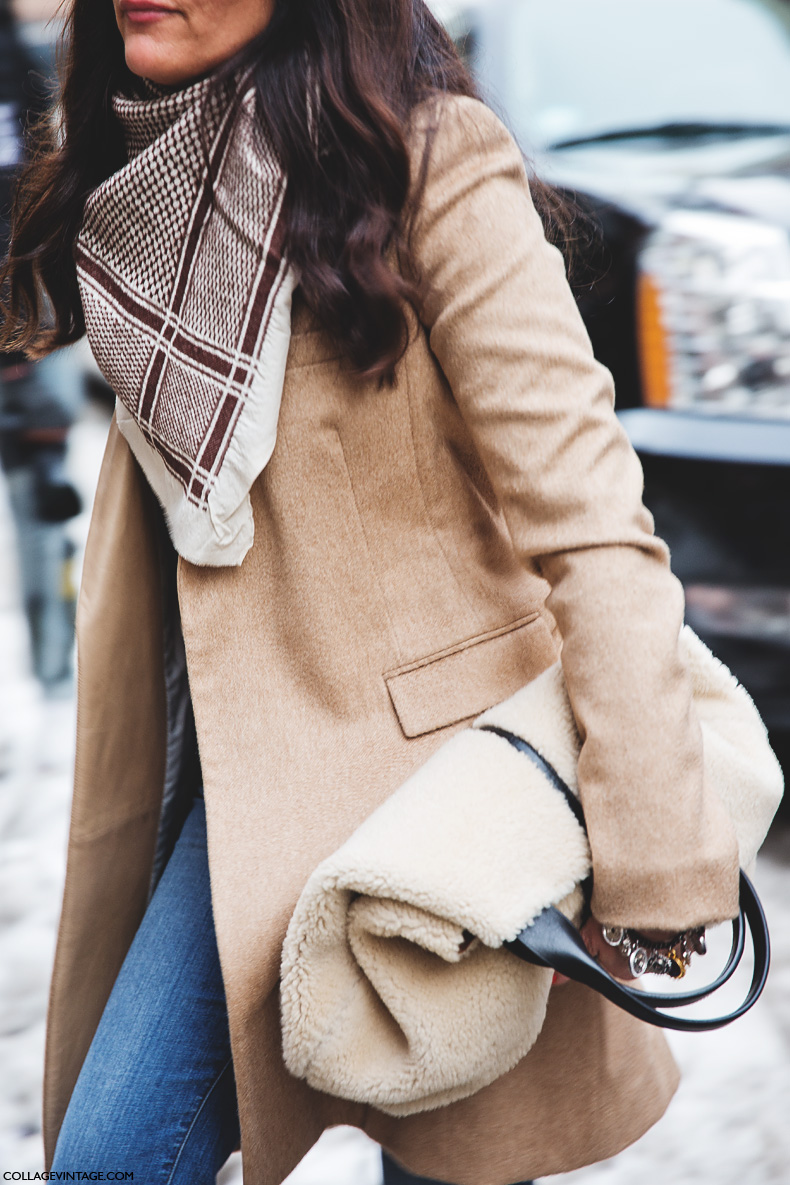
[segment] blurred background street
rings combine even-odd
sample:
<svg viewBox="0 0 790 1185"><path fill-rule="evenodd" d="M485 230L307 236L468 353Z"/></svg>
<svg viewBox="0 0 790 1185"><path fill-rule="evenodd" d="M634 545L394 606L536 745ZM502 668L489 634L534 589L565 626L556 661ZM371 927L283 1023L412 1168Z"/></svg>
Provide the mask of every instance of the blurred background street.
<svg viewBox="0 0 790 1185"><path fill-rule="evenodd" d="M743 682L757 702L786 769L790 761L790 1L778 0L436 0L435 5L490 101L507 119L537 173L575 202L573 285L597 355L615 374L619 416L644 464L647 501L686 590L688 621ZM0 1172L42 1169L40 1095L46 1001L63 876L73 757L74 716L73 617L90 510L113 400L82 345L33 368L17 355L4 358L0 376ZM755 875L772 931L775 961L764 997L747 1017L721 1032L669 1038L683 1071L683 1084L661 1123L618 1159L556 1180L606 1185L669 1179L676 1185L788 1185L790 1172L790 810L786 806L769 836ZM20 119L42 108L53 91L54 0L0 0L0 235L21 157ZM329 1132L293 1174L289 1185L381 1185L377 1146L349 1128ZM220 1185L240 1185L239 1156L221 1173ZM726 992L732 1004L749 976L746 966ZM714 962L727 937L717 934L709 961Z"/></svg>

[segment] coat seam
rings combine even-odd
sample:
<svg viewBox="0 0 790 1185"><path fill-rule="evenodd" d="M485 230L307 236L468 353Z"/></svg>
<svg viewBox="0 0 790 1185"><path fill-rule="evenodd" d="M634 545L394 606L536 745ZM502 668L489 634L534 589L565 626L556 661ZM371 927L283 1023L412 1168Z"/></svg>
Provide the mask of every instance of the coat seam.
<svg viewBox="0 0 790 1185"><path fill-rule="evenodd" d="M412 395L412 386L409 368L409 358L405 357L403 367L405 374L409 436L417 481L425 516L425 520L435 540L448 571L474 621L480 621L479 615L472 602L451 561L441 533L437 527L430 509L423 479L422 470L416 443ZM426 334L425 328L418 317L418 333ZM434 361L437 369L441 373L438 361Z"/></svg>
<svg viewBox="0 0 790 1185"><path fill-rule="evenodd" d="M357 520L364 544L370 570L374 581L379 593L379 597L385 612L396 654L399 661L403 658L394 619L378 571L374 562L369 541L360 509L355 488L347 460L343 441L338 428L334 425L334 430L338 441L343 468L351 495Z"/></svg>
<svg viewBox="0 0 790 1185"><path fill-rule="evenodd" d="M437 661L465 651L478 644L504 636L539 619L541 615L539 611L535 610L526 615L498 628L470 637L458 643L399 667L391 669L384 674L385 680L391 680L421 669Z"/></svg>
<svg viewBox="0 0 790 1185"><path fill-rule="evenodd" d="M69 847L77 846L91 843L104 838L133 824L151 817L158 817L160 807L152 807L138 813L91 831L77 835L71 835L69 839Z"/></svg>
<svg viewBox="0 0 790 1185"><path fill-rule="evenodd" d="M50 1044L53 1027L54 1006L63 972L63 960L57 958L57 952L64 929L71 897L74 891L73 877L69 877L67 865L55 951L56 951L50 981L45 1028L46 1037L45 1041L44 1068L42 1087L42 1135L45 1152L45 1166L48 1170L53 1160L55 1147L65 1113L63 1107L57 1127L57 1131L53 1131L54 1119L51 1113L53 1105L52 1097L55 1091L54 1070L55 1061Z"/></svg>

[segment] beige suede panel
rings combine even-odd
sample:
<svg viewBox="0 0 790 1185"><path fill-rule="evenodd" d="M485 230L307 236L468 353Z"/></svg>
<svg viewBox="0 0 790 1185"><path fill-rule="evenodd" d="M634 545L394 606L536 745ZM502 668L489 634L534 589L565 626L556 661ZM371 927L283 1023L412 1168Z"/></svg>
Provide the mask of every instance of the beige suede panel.
<svg viewBox="0 0 790 1185"><path fill-rule="evenodd" d="M552 993L547 1024L530 1054L510 1073L473 1097L429 1114L397 1120L332 1100L289 1077L282 1064L276 997L280 949L291 912L311 872L465 720L504 698L557 657L549 640L555 616L564 637L563 666L584 744L579 774L596 867L596 906L605 920L658 925L725 915L735 909L737 857L733 833L702 784L699 734L677 645L682 596L641 502L641 471L612 412L610 378L594 361L555 252L542 239L517 150L491 112L470 100L444 104L412 245L427 288L411 340L392 389L357 379L297 298L276 451L252 493L256 544L239 569L218 571L180 564L180 599L204 775L215 920L228 997L247 1185L277 1185L329 1122L364 1123L419 1173L465 1185L500 1185L612 1155L660 1116L675 1086L675 1072L662 1038L581 989ZM82 591L77 795L63 920L53 984L47 1096L49 1154L82 1058L140 910L154 843L146 822L160 795L164 717L158 580L143 488L125 446L113 430L97 504ZM94 985L80 984L85 959L101 970ZM92 870L114 867L108 890ZM127 851L120 842L126 826L137 836Z"/></svg>

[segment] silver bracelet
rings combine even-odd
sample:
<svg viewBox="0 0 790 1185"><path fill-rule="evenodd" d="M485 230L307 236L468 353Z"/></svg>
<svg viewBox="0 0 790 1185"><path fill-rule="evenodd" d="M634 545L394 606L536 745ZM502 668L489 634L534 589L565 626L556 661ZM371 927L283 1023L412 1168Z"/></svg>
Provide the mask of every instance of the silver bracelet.
<svg viewBox="0 0 790 1185"><path fill-rule="evenodd" d="M682 979L690 965L692 954L706 954L705 928L701 927L684 931L666 941L654 941L646 939L636 931L620 927L602 927L604 941L628 959L632 975L637 978L648 972Z"/></svg>

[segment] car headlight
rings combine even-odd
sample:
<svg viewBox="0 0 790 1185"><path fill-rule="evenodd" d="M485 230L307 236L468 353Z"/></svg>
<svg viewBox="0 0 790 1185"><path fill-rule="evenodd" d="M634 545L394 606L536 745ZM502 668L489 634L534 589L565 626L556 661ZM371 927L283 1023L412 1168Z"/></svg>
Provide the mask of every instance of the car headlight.
<svg viewBox="0 0 790 1185"><path fill-rule="evenodd" d="M745 217L701 211L674 210L647 239L638 263L637 300L640 358L645 400L647 405L714 414L790 420L790 238L782 228Z"/></svg>

